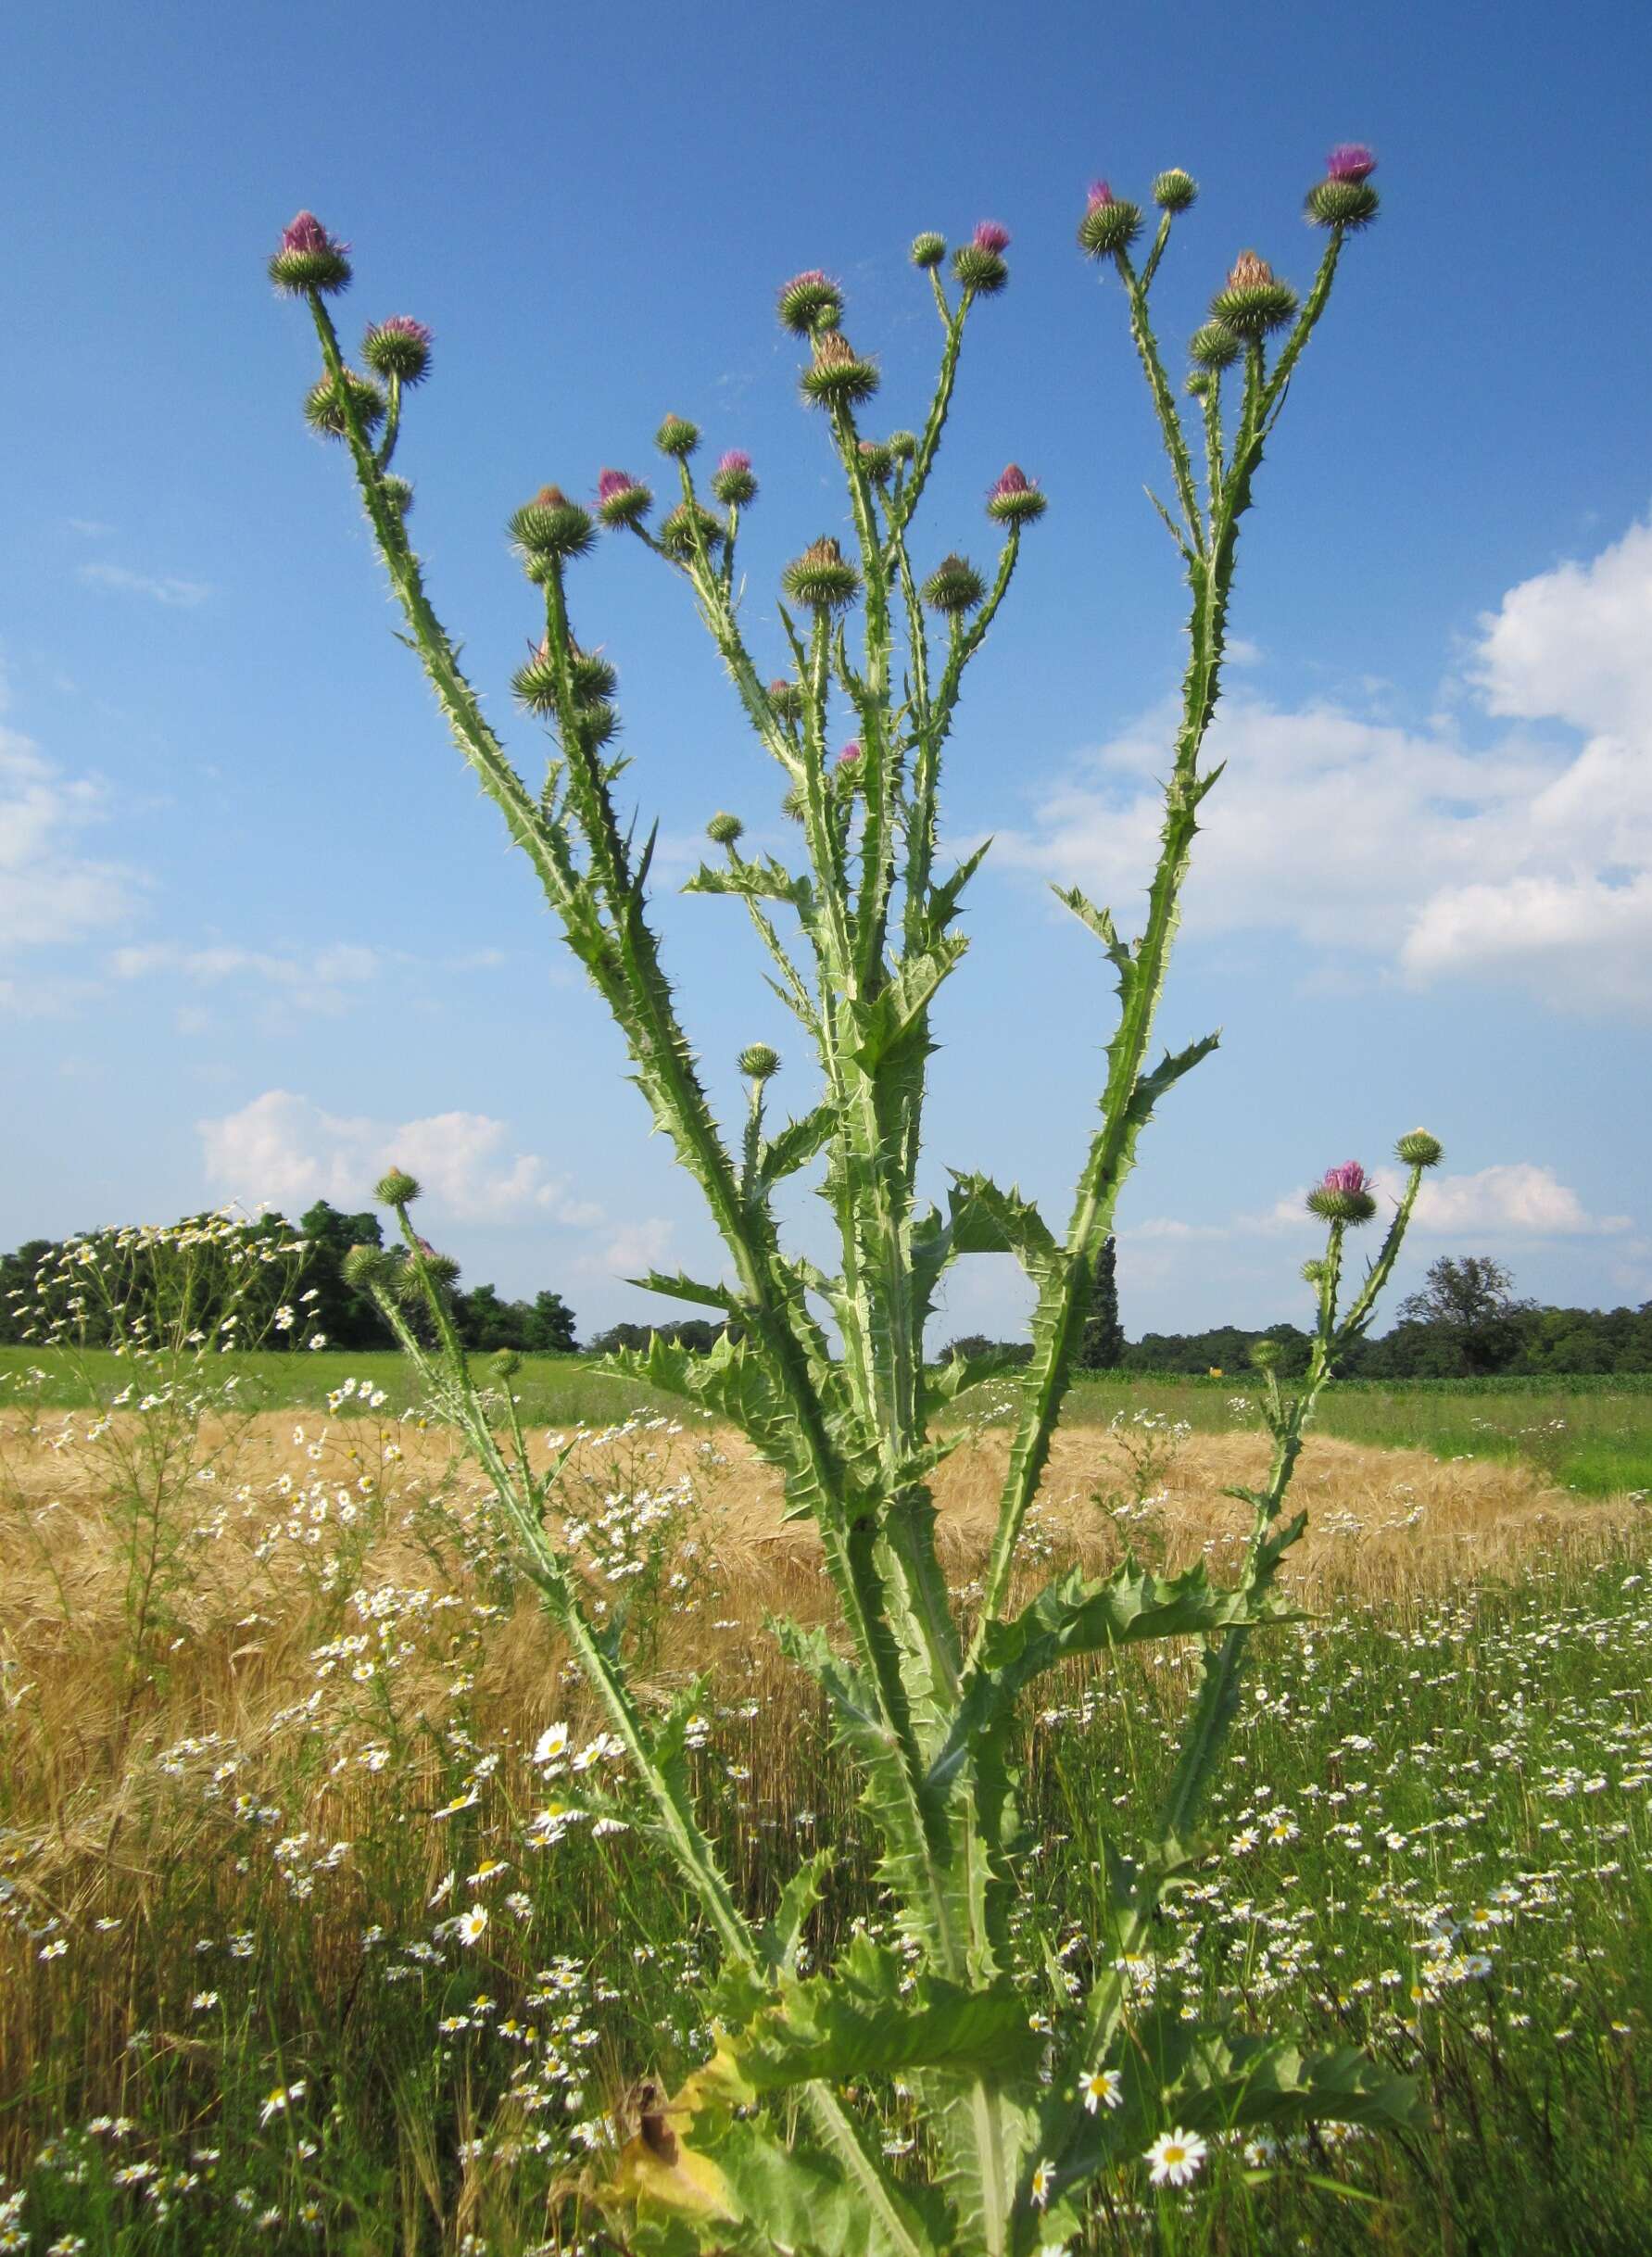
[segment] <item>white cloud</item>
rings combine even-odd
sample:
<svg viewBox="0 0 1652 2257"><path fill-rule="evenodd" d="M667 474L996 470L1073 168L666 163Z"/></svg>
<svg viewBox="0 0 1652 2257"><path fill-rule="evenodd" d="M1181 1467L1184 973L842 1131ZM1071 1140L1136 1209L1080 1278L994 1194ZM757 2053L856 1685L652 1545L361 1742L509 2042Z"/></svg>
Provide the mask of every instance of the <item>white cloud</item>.
<svg viewBox="0 0 1652 2257"><path fill-rule="evenodd" d="M1560 1239L1620 1234L1632 1227L1630 1217L1592 1215L1575 1190L1558 1180L1551 1167L1532 1162L1495 1163L1472 1173L1425 1176L1413 1213L1411 1233L1419 1236ZM1120 1239L1129 1244L1174 1246L1200 1241L1217 1241L1324 1230L1305 1207L1305 1186L1285 1193L1265 1210L1235 1216L1226 1223L1186 1223L1174 1218L1154 1217L1120 1229ZM1404 1176L1393 1168L1379 1168L1372 1179L1380 1198L1380 1219L1386 1217L1403 1189Z"/></svg>
<svg viewBox="0 0 1652 2257"><path fill-rule="evenodd" d="M194 608L205 601L211 591L207 585L173 575L153 575L104 561L82 564L78 575L83 583L120 592L138 594L169 608Z"/></svg>
<svg viewBox="0 0 1652 2257"><path fill-rule="evenodd" d="M483 1115L455 1111L394 1125L363 1116L334 1116L301 1095L279 1090L265 1092L233 1114L198 1122L207 1174L214 1188L252 1206L264 1201L294 1215L320 1197L353 1208L368 1202L375 1180L395 1164L419 1179L431 1212L459 1222L498 1222L536 1216L569 1225L589 1226L602 1219L599 1206L570 1196L568 1179L551 1175L540 1156L511 1152L508 1124Z"/></svg>
<svg viewBox="0 0 1652 2257"><path fill-rule="evenodd" d="M42 755L30 739L9 729L0 729L0 950L73 942L122 919L132 908L136 881L132 873L118 864L84 856L75 844L78 833L107 814L103 788L90 779L69 777Z"/></svg>
<svg viewBox="0 0 1652 2257"><path fill-rule="evenodd" d="M295 1008L329 1014L344 1008L346 990L368 984L378 977L386 960L380 951L356 943L336 943L296 953L255 950L227 943L190 949L169 941L123 946L111 952L108 969L120 979L134 980L170 973L199 987L211 987L238 978L264 982Z"/></svg>
<svg viewBox="0 0 1652 2257"><path fill-rule="evenodd" d="M600 1251L583 1257L577 1267L590 1274L619 1279L640 1277L651 1269L665 1266L675 1227L668 1218L649 1217L623 1225Z"/></svg>
<svg viewBox="0 0 1652 2257"><path fill-rule="evenodd" d="M1463 975L1513 979L1564 1010L1652 1009L1652 524L1640 524L1586 565L1566 564L1516 586L1483 622L1466 678L1488 712L1509 724L1555 723L1587 734L1580 751L1516 726L1479 750L1445 718L1412 730L1326 703L1286 711L1254 697L1234 696L1220 709L1207 750L1229 769L1211 801L1187 902L1190 930L1280 929L1317 948L1365 954L1419 982ZM1174 709L1164 703L1085 760L1040 801L1029 830L999 838L1001 857L1088 889L1125 913L1152 869Z"/></svg>

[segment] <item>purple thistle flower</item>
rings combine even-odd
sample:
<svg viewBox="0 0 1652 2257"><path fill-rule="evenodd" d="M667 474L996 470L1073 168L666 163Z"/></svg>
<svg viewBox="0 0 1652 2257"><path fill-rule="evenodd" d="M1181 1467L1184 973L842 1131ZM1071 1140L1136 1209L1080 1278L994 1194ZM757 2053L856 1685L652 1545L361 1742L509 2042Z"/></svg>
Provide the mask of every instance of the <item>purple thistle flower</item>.
<svg viewBox="0 0 1652 2257"><path fill-rule="evenodd" d="M379 334L407 341L428 349L433 341L433 334L429 326L410 316L398 314L388 317L375 326Z"/></svg>
<svg viewBox="0 0 1652 2257"><path fill-rule="evenodd" d="M637 483L628 473L618 469L605 468L600 473L598 485L599 502L605 503L635 490Z"/></svg>
<svg viewBox="0 0 1652 2257"><path fill-rule="evenodd" d="M1376 168L1377 158L1368 147L1358 144L1337 145L1327 158L1327 175L1330 180L1356 183L1364 183Z"/></svg>
<svg viewBox="0 0 1652 2257"><path fill-rule="evenodd" d="M997 221L984 221L977 224L974 232L973 244L977 249L999 256L1008 247L1012 238L1009 231Z"/></svg>
<svg viewBox="0 0 1652 2257"><path fill-rule="evenodd" d="M733 449L724 453L719 460L717 471L720 475L749 473L752 468L751 458L744 450Z"/></svg>
<svg viewBox="0 0 1652 2257"><path fill-rule="evenodd" d="M838 767L851 766L863 759L863 748L859 740L851 739L843 746L837 757Z"/></svg>
<svg viewBox="0 0 1652 2257"><path fill-rule="evenodd" d="M989 490L989 500L1001 499L1007 496L1023 494L1032 490L1035 483L1028 478L1017 464L1011 462L1003 471Z"/></svg>
<svg viewBox="0 0 1652 2257"><path fill-rule="evenodd" d="M335 241L314 214L305 208L283 230L280 251L309 254L347 251L348 246Z"/></svg>
<svg viewBox="0 0 1652 2257"><path fill-rule="evenodd" d="M1107 180L1103 178L1091 183L1088 195L1088 208L1092 211L1111 206L1118 200L1114 195Z"/></svg>
<svg viewBox="0 0 1652 2257"><path fill-rule="evenodd" d="M1329 1192L1357 1194L1367 1191L1368 1183L1367 1172L1361 1164L1355 1161L1328 1168L1322 1181L1322 1189Z"/></svg>

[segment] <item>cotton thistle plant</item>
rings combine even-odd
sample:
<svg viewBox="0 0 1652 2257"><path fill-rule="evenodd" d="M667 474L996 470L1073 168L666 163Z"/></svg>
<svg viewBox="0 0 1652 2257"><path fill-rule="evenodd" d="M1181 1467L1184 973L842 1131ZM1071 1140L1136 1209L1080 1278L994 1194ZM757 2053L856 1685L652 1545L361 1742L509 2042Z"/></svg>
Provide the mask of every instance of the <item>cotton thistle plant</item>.
<svg viewBox="0 0 1652 2257"><path fill-rule="evenodd" d="M1022 1542L1139 1135L1161 1099L1216 1045L1214 1035L1152 1063L1154 1028L1199 813L1219 773L1202 757L1219 691L1238 532L1293 376L1326 307L1347 235L1375 212L1368 151L1337 150L1308 207L1330 238L1302 301L1254 251L1237 258L1191 352L1192 437L1150 316L1151 287L1196 183L1178 168L1154 182L1158 225L1139 265L1142 208L1098 182L1079 222L1079 243L1119 284L1170 472L1165 518L1191 589L1190 651L1144 922L1132 939L1076 888L1060 896L1098 941L1119 997L1098 1118L1061 1237L1025 1198L978 1174L954 1175L943 1212L916 1194L933 1006L966 947L954 925L984 847L939 875L940 775L965 676L998 616L1047 495L1014 462L986 490L997 560L980 570L955 545L921 562L916 536L972 316L1009 284L1008 230L984 221L952 257L938 233L913 243L940 322L939 372L919 433L863 431L880 371L848 335L846 293L819 268L794 275L776 300L846 487L847 523L805 536L781 576L786 672L760 665L736 593L739 511L757 498L750 457L728 450L702 487L693 468L700 430L674 412L655 435L675 498L662 518L640 479L605 469L589 509L550 485L517 512L509 530L544 607L517 689L555 739L540 790L511 765L429 600L392 462L413 356L369 331L369 378L347 370L328 300L350 277L343 251L308 213L287 232L271 273L311 309L324 359L317 428L345 439L395 598L460 750L502 815L624 1037L644 1100L703 1194L726 1254L726 1282L651 1274L639 1283L730 1320L718 1347L698 1355L660 1340L615 1367L731 1423L782 1473L788 1515L813 1521L841 1621L839 1636L776 1624L784 1652L819 1684L857 1772L902 1948L858 1934L832 1965L805 1970L804 1933L832 1874L829 1850L800 1864L766 1921L739 1903L694 1808L684 1756L693 1694L661 1721L627 1675L622 1626L595 1627L544 1509L558 1469L534 1471L511 1397L496 1431L460 1346L448 1298L451 1272L412 1227L410 1178L382 1182L407 1246L399 1281L422 1303L416 1332L384 1255L363 1249L353 1265L485 1470L521 1552L627 1758L639 1809L721 1947L713 2059L666 2097L656 2088L599 2190L626 2246L644 2252L797 2251L825 2257L996 2257L1059 2246L1081 2229L1093 2188L1127 2170L1174 2177L1213 2137L1254 2125L1403 2122L1413 2094L1351 2050L1320 2055L1154 2011L1127 1976L1203 1853L1198 1826L1255 1632L1292 1617L1278 1573L1305 1519L1284 1508L1305 1424L1345 1349L1368 1327L1437 1141L1418 1130L1397 1148L1407 1172L1378 1253L1354 1292L1343 1291L1343 1239L1374 1213L1376 1193L1357 1164L1332 1169L1310 1200L1329 1236L1308 1273L1318 1312L1309 1370L1289 1393L1259 1351L1272 1462L1258 1488L1231 1492L1249 1530L1240 1573L1072 1572L1031 1592ZM654 833L638 841L616 807L614 672L575 631L572 581L598 525L628 536L685 586L801 829L803 867L746 849L738 814L712 816L713 858L686 888L745 908L820 1080L816 1102L779 1126L768 1109L781 1059L764 1043L741 1053L747 1118L738 1148L715 1120L664 974L646 895ZM1162 1638L1194 1642L1197 1677L1166 1795L1109 1850L1109 1906L1088 1986L1056 2005L1015 1962L1011 1918L1023 1832L1013 1753L1019 1704L1056 1664ZM1036 1289L1031 1362L1015 1378L1015 1427L979 1604L961 1619L939 1565L929 1477L959 1438L938 1419L990 1367L965 1358L926 1367L924 1328L952 1263L980 1253L1015 1256ZM775 1192L819 1164L841 1257L831 1273L781 1244ZM896 2083L917 2102L922 2162L898 2169L868 2125L865 2095Z"/></svg>

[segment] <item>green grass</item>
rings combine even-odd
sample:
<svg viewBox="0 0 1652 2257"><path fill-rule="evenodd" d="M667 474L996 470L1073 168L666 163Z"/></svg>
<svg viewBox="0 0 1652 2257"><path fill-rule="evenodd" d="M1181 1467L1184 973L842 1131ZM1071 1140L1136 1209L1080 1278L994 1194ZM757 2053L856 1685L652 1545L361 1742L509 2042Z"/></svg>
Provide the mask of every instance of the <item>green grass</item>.
<svg viewBox="0 0 1652 2257"><path fill-rule="evenodd" d="M1589 1495L1652 1488L1652 1389L1609 1378L1582 1389L1573 1382L1364 1382L1334 1388L1326 1397L1318 1423L1324 1432L1377 1446L1419 1448L1439 1456L1522 1459L1554 1481ZM397 1353L259 1353L217 1357L212 1371L237 1379L245 1399L271 1409L317 1408L346 1376L373 1382L397 1413L416 1406L418 1392L406 1362ZM611 1379L579 1357L527 1357L515 1385L529 1426L553 1428L609 1424L637 1406L672 1409L670 1401L631 1382ZM1067 1423L1104 1423L1117 1413L1147 1408L1185 1419L1200 1431L1231 1427L1230 1399L1256 1390L1254 1376L1217 1380L1143 1377L1078 1379L1067 1401ZM132 1366L109 1351L72 1358L64 1352L0 1348L0 1405L32 1368L45 1371L39 1399L49 1408L76 1408L109 1399L132 1380Z"/></svg>
<svg viewBox="0 0 1652 2257"><path fill-rule="evenodd" d="M706 2049L701 2005L687 1986L706 1955L674 1885L636 1835L529 1847L522 1748L534 1726L490 1739L468 1708L460 1676L448 1714L426 1713L404 1743L381 1722L387 1769L362 1772L354 1734L315 1742L299 1720L252 1753L204 1742L174 1752L131 1800L120 1860L89 1871L72 1907L51 1915L30 1855L11 1860L32 1909L7 1979L33 2019L30 2063L0 2111L0 2132L26 2177L31 2257L66 2238L88 2257L328 2249L358 2257L523 2257L530 2249L613 2251L568 2193L613 2094L645 2071L675 2080ZM1414 2135L1215 2151L1189 2195L1150 2205L1136 2161L1082 2246L1095 2257L1266 2257L1309 2249L1320 2257L1625 2257L1646 2249L1652 2190L1652 1712L1644 1662L1652 1631L1645 1563L1625 1560L1479 1591L1406 1617L1354 1610L1258 1643L1204 1864L1141 1972L1142 1990L1317 2047L1354 2041L1417 2077L1429 2112ZM1047 1947L1082 1980L1101 1933L1097 1860L1161 1775L1190 1656L1178 1667L1078 1673L1059 1681L1024 1750L1038 1866L1019 1919L1023 1983L1053 2013ZM722 1669L698 1785L744 1899L766 1909L801 1846L840 1849L826 1954L854 1914L882 1920L856 1844L848 1782L801 1694L755 1709L763 1661L749 1655ZM467 1950L440 1923L465 1899L490 1907L487 1933ZM886 2137L914 2136L908 2104L884 2103ZM471 1782L476 1799L450 1820L434 1809ZM491 1883L467 1883L487 1856L510 1861ZM480 1659L488 1632L471 1622L459 1645ZM460 1876L452 1898L429 1904L444 1869Z"/></svg>

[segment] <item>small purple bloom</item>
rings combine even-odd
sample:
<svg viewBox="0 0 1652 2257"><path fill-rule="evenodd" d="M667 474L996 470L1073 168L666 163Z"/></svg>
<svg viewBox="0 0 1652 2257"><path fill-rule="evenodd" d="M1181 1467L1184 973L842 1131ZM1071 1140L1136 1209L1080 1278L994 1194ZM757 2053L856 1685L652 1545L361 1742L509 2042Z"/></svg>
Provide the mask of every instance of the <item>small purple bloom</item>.
<svg viewBox="0 0 1652 2257"><path fill-rule="evenodd" d="M717 470L719 475L738 474L742 475L750 472L752 467L750 456L743 450L735 449L724 453L719 460Z"/></svg>
<svg viewBox="0 0 1652 2257"><path fill-rule="evenodd" d="M620 496L636 490L637 482L629 473L622 470L604 468L599 477L598 495L599 502L606 503Z"/></svg>
<svg viewBox="0 0 1652 2257"><path fill-rule="evenodd" d="M429 327L413 317L399 314L391 316L376 325L378 334L390 337L404 339L427 348L433 344L433 333Z"/></svg>
<svg viewBox="0 0 1652 2257"><path fill-rule="evenodd" d="M805 270L793 277L783 288L783 295L798 289L801 286L811 286L823 285L835 290L836 286L822 270Z"/></svg>
<svg viewBox="0 0 1652 2257"><path fill-rule="evenodd" d="M1333 181L1354 183L1364 183L1376 168L1377 160L1370 149L1364 145L1350 144L1334 146L1327 159L1327 175Z"/></svg>
<svg viewBox="0 0 1652 2257"><path fill-rule="evenodd" d="M845 744L838 755L837 765L840 767L851 766L863 759L863 747L859 741L851 739Z"/></svg>
<svg viewBox="0 0 1652 2257"><path fill-rule="evenodd" d="M995 255L1000 255L1008 247L1012 238L1009 231L997 221L984 221L977 224L974 232L973 241L976 248Z"/></svg>
<svg viewBox="0 0 1652 2257"><path fill-rule="evenodd" d="M348 246L334 241L316 216L306 208L300 211L284 230L280 247L283 252L309 254L347 250Z"/></svg>
<svg viewBox="0 0 1652 2257"><path fill-rule="evenodd" d="M1107 180L1103 178L1091 183L1088 196L1088 208L1091 211L1111 206L1117 200L1114 195Z"/></svg>
<svg viewBox="0 0 1652 2257"><path fill-rule="evenodd" d="M1327 1169L1321 1187L1324 1191L1357 1194L1367 1191L1368 1183L1367 1173L1362 1165L1354 1161Z"/></svg>
<svg viewBox="0 0 1652 2257"><path fill-rule="evenodd" d="M1007 496L1023 494L1032 490L1035 483L1028 478L1017 464L1011 462L1005 469L989 490L989 500L1000 499Z"/></svg>

